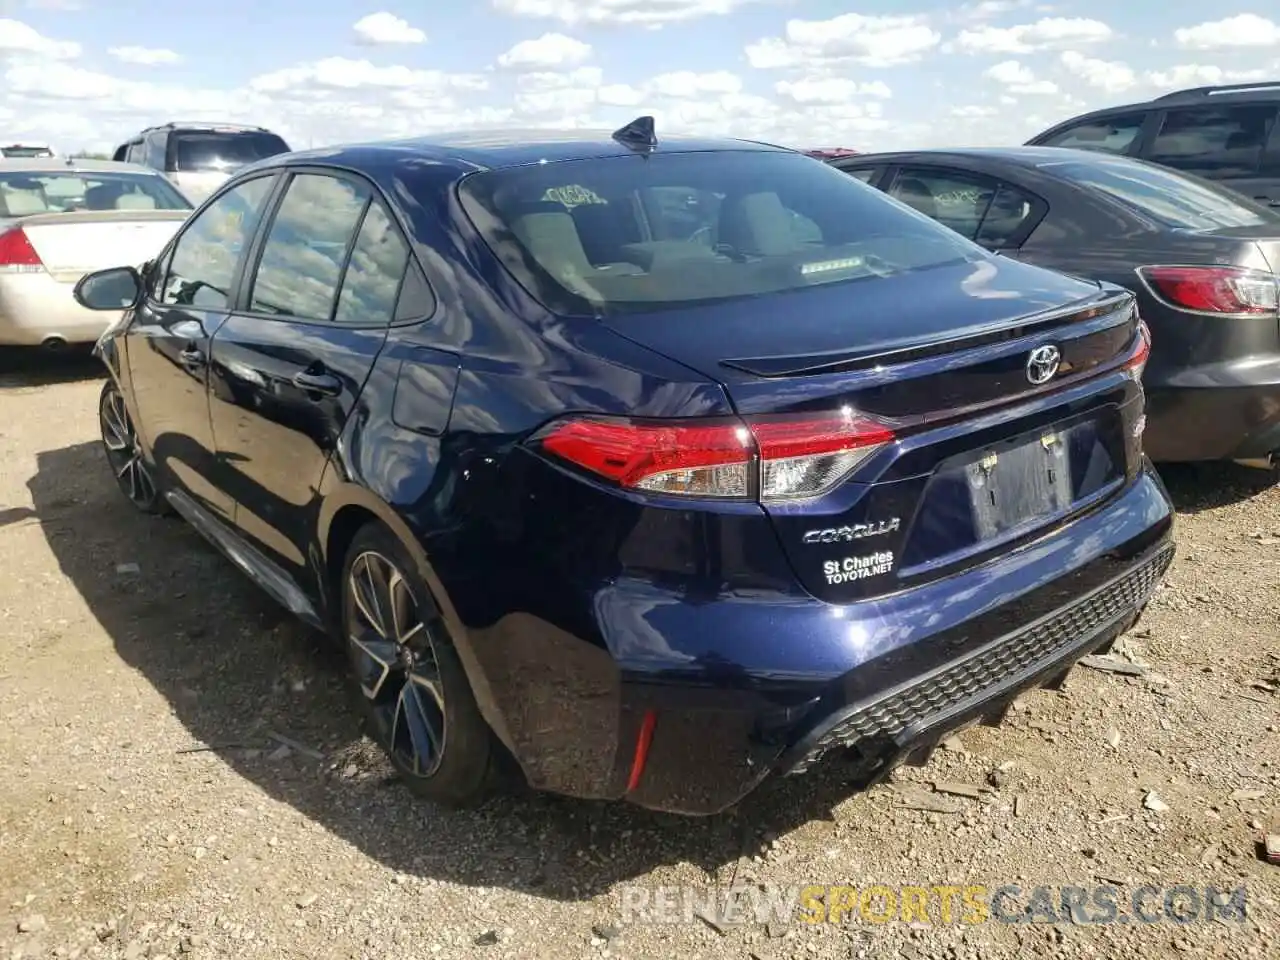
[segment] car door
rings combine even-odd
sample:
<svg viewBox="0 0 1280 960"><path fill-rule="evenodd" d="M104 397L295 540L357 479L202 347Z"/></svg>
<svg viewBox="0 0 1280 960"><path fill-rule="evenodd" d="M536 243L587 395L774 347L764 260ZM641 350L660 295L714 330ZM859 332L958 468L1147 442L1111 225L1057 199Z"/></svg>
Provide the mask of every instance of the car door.
<svg viewBox="0 0 1280 960"><path fill-rule="evenodd" d="M212 423L218 454L228 469L238 531L303 590L311 593L305 572L316 523L317 487L387 334L410 258L409 247L383 200L369 182L352 174L310 167L292 173L258 242L241 289L239 309L221 325L213 343Z"/></svg>
<svg viewBox="0 0 1280 960"><path fill-rule="evenodd" d="M1141 157L1155 163L1215 181L1261 203L1280 205L1280 182L1275 175L1280 161L1276 154L1280 139L1277 129L1277 106L1273 103L1246 103L1242 104L1217 104L1165 110L1160 118L1158 130Z"/></svg>
<svg viewBox="0 0 1280 960"><path fill-rule="evenodd" d="M939 165L903 164L897 168L886 189L889 194L994 252L1009 253L1015 252L1047 212L1046 201L1027 190L1004 180L978 173Z"/></svg>
<svg viewBox="0 0 1280 960"><path fill-rule="evenodd" d="M233 503L221 485L211 430L207 378L210 341L230 311L247 250L276 181L275 175L266 174L235 184L184 225L149 271L146 295L126 333L126 352L137 427L154 459L161 488L184 492L202 507L230 523Z"/></svg>

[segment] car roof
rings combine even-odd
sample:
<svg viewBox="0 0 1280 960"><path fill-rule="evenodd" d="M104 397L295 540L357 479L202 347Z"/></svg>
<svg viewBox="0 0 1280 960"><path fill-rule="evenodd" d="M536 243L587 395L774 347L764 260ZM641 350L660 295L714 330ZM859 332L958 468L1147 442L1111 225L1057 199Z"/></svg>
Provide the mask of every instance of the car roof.
<svg viewBox="0 0 1280 960"><path fill-rule="evenodd" d="M1093 164L1112 163L1141 163L1138 159L1076 148L1029 146L952 148L926 149L863 154L853 158L840 158L839 167L882 164L924 159L955 162L975 161L1033 168L1067 160Z"/></svg>
<svg viewBox="0 0 1280 960"><path fill-rule="evenodd" d="M0 171L45 172L49 173L66 172L131 173L158 176L157 170L137 164L122 162L83 158L33 157L0 158Z"/></svg>
<svg viewBox="0 0 1280 960"><path fill-rule="evenodd" d="M254 164L255 168L312 163L358 167L407 160L429 160L471 170L496 169L533 164L628 155L634 151L612 139L612 132L603 130L495 129L441 133L426 137L351 144L300 151L268 157ZM659 132L655 153L726 151L792 151L787 148L750 140L666 135Z"/></svg>

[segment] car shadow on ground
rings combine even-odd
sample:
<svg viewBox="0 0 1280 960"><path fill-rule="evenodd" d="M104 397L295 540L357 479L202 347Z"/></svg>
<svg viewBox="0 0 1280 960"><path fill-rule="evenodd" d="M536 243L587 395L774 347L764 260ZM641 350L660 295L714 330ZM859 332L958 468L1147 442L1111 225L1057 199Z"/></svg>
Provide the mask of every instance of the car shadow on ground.
<svg viewBox="0 0 1280 960"><path fill-rule="evenodd" d="M1178 511L1185 514L1193 514L1248 500L1274 485L1267 471L1230 462L1218 462L1157 464L1157 469Z"/></svg>
<svg viewBox="0 0 1280 960"><path fill-rule="evenodd" d="M771 782L730 812L702 819L655 814L621 803L589 802L519 791L497 796L476 810L450 811L413 799L372 745L360 736L358 715L345 678L345 659L326 640L296 622L182 521L138 514L116 488L98 442L41 453L30 488L36 515L57 562L107 633L119 657L146 678L164 697L202 752L157 756L156 776L199 777L199 770L183 770L215 754L234 772L389 868L403 873L475 886L496 887L567 900L587 899L662 865L689 863L711 873L704 882L728 882L739 857L759 854L768 840L814 820L831 819L833 807L851 795L835 767L818 769L802 777ZM305 749L281 750L277 733Z"/></svg>
<svg viewBox="0 0 1280 960"><path fill-rule="evenodd" d="M90 345L76 345L55 351L33 348L0 347L0 389L30 387L100 378L107 372L100 359L93 355Z"/></svg>

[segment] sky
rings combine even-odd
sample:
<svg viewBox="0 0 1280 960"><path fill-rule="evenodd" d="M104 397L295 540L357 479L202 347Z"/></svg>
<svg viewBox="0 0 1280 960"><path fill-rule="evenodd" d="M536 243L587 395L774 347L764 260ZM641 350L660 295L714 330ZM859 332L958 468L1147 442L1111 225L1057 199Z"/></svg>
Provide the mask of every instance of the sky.
<svg viewBox="0 0 1280 960"><path fill-rule="evenodd" d="M1016 143L1083 110L1146 99L1179 87L1280 78L1280 12L1273 2L1234 7L1174 0L976 0L951 6L920 0L485 0L453 5L374 0L222 0L208 5L117 0L0 0L0 142L45 142L60 150L108 151L144 127L177 119L266 125L298 148L479 127L618 127L642 114L655 115L657 130L736 136L801 147L841 146L864 150Z"/></svg>

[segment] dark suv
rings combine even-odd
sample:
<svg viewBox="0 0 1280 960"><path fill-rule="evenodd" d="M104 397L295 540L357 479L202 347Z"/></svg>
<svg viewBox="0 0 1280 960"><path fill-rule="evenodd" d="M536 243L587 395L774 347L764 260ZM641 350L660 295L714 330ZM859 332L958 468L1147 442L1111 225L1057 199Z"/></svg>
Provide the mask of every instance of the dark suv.
<svg viewBox="0 0 1280 960"><path fill-rule="evenodd" d="M224 124L170 122L163 125L146 129L116 149L112 159L145 165L161 171L191 199L198 204L240 167L291 150L279 135L265 128Z"/></svg>
<svg viewBox="0 0 1280 960"><path fill-rule="evenodd" d="M1198 87L1177 91L1144 103L1107 108L1072 118L1030 139L1026 145L1080 148L1140 158L1218 182L1254 200L1280 208L1280 82Z"/></svg>

